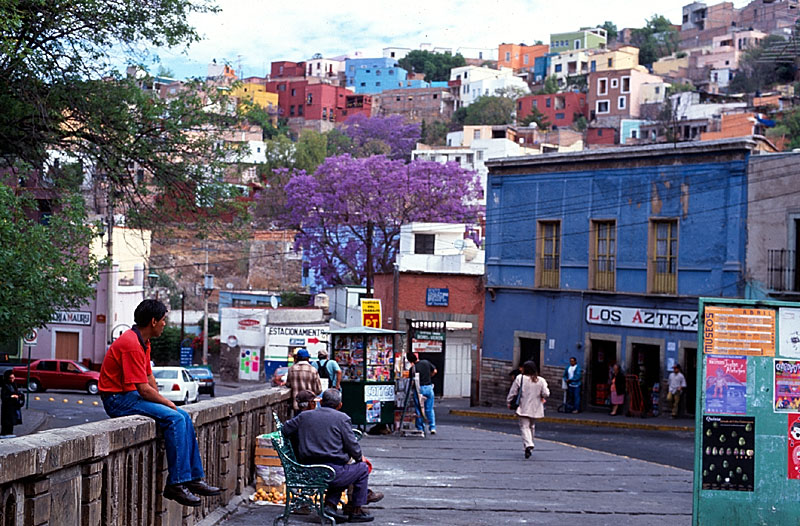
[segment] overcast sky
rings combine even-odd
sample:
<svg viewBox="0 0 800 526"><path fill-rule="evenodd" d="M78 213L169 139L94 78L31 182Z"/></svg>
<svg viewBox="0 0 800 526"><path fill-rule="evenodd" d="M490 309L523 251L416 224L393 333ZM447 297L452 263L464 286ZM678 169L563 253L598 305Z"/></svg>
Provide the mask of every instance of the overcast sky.
<svg viewBox="0 0 800 526"><path fill-rule="evenodd" d="M205 40L195 44L184 55L178 50L159 50L160 61L180 78L191 76L205 76L207 65L212 59L228 62L247 76L262 76L269 71L270 62L278 60L302 61L317 53L330 57L361 51L365 57L380 56L382 48L392 46L416 49L422 43L456 49L460 47L496 48L501 42L532 43L537 40L548 42L550 33L572 31L580 27L601 24L608 19L619 27L641 27L649 17L656 13L664 15L674 23L680 23L682 6L690 0L662 0L658 3L633 0L409 0L353 2L340 2L329 0L278 1L248 0L218 0L222 13L196 16L191 20ZM735 8L745 6L747 1L734 1Z"/></svg>

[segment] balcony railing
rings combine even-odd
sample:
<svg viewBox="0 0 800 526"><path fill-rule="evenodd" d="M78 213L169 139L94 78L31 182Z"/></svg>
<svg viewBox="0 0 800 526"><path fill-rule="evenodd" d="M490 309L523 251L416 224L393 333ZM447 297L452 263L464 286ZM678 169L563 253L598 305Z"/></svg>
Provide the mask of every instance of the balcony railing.
<svg viewBox="0 0 800 526"><path fill-rule="evenodd" d="M652 292L658 294L677 294L677 274L676 263L674 260L660 259L653 261Z"/></svg>
<svg viewBox="0 0 800 526"><path fill-rule="evenodd" d="M594 290L609 291L615 291L615 257L610 256L592 260L593 268L593 278L592 289Z"/></svg>
<svg viewBox="0 0 800 526"><path fill-rule="evenodd" d="M769 288L774 291L800 291L800 285L796 271L796 266L795 251L784 249L779 249L775 250L768 250L768 263L767 267Z"/></svg>
<svg viewBox="0 0 800 526"><path fill-rule="evenodd" d="M546 256L539 258L540 272L540 281L539 286L545 288L559 288L560 284L560 258L557 256Z"/></svg>

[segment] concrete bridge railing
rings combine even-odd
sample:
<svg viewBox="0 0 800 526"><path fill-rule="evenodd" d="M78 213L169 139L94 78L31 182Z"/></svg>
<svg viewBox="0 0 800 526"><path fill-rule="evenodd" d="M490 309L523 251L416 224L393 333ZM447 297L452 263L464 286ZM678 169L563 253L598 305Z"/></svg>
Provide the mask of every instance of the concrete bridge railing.
<svg viewBox="0 0 800 526"><path fill-rule="evenodd" d="M43 432L0 442L0 526L78 526L174 526L195 524L218 508L226 505L255 480L254 455L255 436L274 430L271 414L274 409L283 419L288 411L289 390L281 388L269 388L210 400L184 407L194 420L207 479L212 484L224 487L225 491L219 497L203 497L203 505L196 508L183 507L161 497L167 474L167 464L163 442L154 422L146 417L124 417Z"/></svg>

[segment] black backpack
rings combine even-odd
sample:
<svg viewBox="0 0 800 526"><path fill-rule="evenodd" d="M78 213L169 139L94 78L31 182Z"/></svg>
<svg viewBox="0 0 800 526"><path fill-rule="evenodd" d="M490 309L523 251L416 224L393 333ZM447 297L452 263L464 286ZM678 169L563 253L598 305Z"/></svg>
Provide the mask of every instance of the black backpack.
<svg viewBox="0 0 800 526"><path fill-rule="evenodd" d="M325 360L324 364L322 361L318 361L318 371L320 379L329 379L329 372L327 369L327 364L329 360Z"/></svg>

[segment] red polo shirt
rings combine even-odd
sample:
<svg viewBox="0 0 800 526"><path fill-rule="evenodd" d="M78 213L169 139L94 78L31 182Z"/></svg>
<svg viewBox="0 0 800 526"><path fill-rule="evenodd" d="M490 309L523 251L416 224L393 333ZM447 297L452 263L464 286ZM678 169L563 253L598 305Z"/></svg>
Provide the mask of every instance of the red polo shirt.
<svg viewBox="0 0 800 526"><path fill-rule="evenodd" d="M110 345L101 367L99 382L99 391L111 393L127 392L136 390L136 384L148 382L148 376L152 374L150 362L150 342L144 343L138 330L134 328L126 331Z"/></svg>

